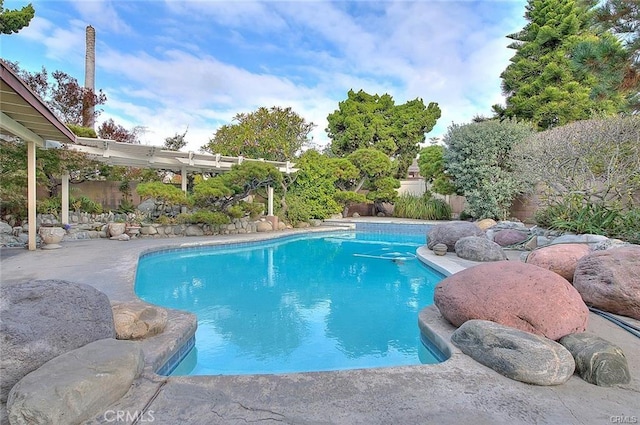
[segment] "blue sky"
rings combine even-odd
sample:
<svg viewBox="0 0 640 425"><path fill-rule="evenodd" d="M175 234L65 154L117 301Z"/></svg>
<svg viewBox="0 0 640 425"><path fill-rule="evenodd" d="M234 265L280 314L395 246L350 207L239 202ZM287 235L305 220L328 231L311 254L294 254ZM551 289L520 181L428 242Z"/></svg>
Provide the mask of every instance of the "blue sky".
<svg viewBox="0 0 640 425"><path fill-rule="evenodd" d="M348 89L392 95L398 105L419 96L425 103L438 102L443 115L427 138L443 136L451 123L464 124L477 115L491 116L491 104L503 103L499 76L514 55L505 36L523 28L526 0L436 1L334 1L94 0L30 0L37 12L29 27L14 35L2 36L1 57L18 62L22 68L35 72L45 65L48 71L63 70L84 83L85 27L91 24L96 30L96 88L102 88L109 99L98 122L110 118L128 128L144 126L141 142L160 146L165 138L188 128L186 150L199 150L221 125L230 123L235 114L273 106L289 107L317 126L312 134L315 145L327 145L326 118L346 98ZM4 8L22 8L28 1L5 0Z"/></svg>

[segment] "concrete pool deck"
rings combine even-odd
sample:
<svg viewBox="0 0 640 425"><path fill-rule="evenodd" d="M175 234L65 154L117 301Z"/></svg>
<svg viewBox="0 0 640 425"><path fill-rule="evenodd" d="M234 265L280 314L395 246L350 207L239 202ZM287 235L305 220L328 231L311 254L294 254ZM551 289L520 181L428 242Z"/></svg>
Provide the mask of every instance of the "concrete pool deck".
<svg viewBox="0 0 640 425"><path fill-rule="evenodd" d="M587 424L640 423L640 339L592 313L588 330L621 347L627 357L632 377L631 384L609 388L594 386L574 375L564 386L540 387L513 381L481 365L451 346L452 358L440 364L328 372L270 375L168 377L156 375L153 370L167 355L167 347L175 347L193 328L192 315L172 311L170 324L166 332L143 342L148 367L124 398L111 407L110 411L147 412L138 423L151 422L155 424L244 424L249 422L303 424L494 424L511 423ZM133 287L138 256L147 250L203 244L261 240L285 234L302 233L306 230L227 236L151 239L135 239L127 242L100 240L63 242L63 249L29 251L21 249L5 249L1 250L0 279L1 284L38 279L60 279L88 284L107 294L113 302L136 300ZM454 328L443 319L434 306L421 312L421 319L429 324L432 331L447 341ZM471 264L450 254L432 259L451 267L465 267ZM89 423L114 423L113 416L101 414ZM637 321L627 319L631 324L640 325ZM313 232L329 228L314 228Z"/></svg>

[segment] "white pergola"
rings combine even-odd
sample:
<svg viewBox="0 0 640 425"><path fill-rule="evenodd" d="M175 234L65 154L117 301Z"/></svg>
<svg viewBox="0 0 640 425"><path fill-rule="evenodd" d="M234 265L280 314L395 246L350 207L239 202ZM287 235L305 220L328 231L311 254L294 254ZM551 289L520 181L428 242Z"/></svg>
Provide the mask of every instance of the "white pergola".
<svg viewBox="0 0 640 425"><path fill-rule="evenodd" d="M186 176L188 172L218 174L228 171L235 165L247 161L271 163L281 172L288 174L297 171L291 162L282 162L248 158L165 150L158 146L122 143L111 140L77 137L66 127L37 95L10 69L0 60L1 77L0 90L0 130L5 134L22 139L28 145L28 200L29 250L36 250L36 146L42 148L63 146L86 154L91 158L111 165L115 165L158 169L182 173L182 190L186 191L187 180ZM69 211L69 175L63 175L62 180L62 223L68 223ZM273 188L269 187L268 215L273 216Z"/></svg>
<svg viewBox="0 0 640 425"><path fill-rule="evenodd" d="M197 153L165 150L161 147L148 145L124 143L103 139L76 137L75 143L67 148L85 153L91 158L110 165L116 165L166 170L180 173L184 177L188 172L218 174L231 170L232 166L244 162L259 162L268 163L277 168L280 172L288 174L297 171L291 162L268 161L263 159L253 159L249 158ZM182 178L182 189L186 192L186 179Z"/></svg>

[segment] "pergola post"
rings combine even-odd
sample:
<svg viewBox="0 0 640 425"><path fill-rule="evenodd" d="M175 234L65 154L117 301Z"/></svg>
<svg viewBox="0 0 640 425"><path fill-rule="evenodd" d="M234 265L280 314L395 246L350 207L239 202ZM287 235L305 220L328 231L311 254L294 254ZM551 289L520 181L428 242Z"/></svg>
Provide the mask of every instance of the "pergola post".
<svg viewBox="0 0 640 425"><path fill-rule="evenodd" d="M27 141L27 160L28 182L28 249L31 251L36 250L36 145L34 141Z"/></svg>
<svg viewBox="0 0 640 425"><path fill-rule="evenodd" d="M62 185L61 202L61 220L62 224L70 224L69 221L69 183L70 177L68 172L65 172L62 176L61 181Z"/></svg>
<svg viewBox="0 0 640 425"><path fill-rule="evenodd" d="M186 166L183 166L181 170L181 188L182 190L186 195L187 191L187 171Z"/></svg>
<svg viewBox="0 0 640 425"><path fill-rule="evenodd" d="M273 202L274 190L272 186L268 186L268 216L273 216Z"/></svg>
<svg viewBox="0 0 640 425"><path fill-rule="evenodd" d="M279 228L279 218L273 214L273 205L274 189L272 186L268 186L268 207L267 220L271 223L273 231L274 230L278 230Z"/></svg>

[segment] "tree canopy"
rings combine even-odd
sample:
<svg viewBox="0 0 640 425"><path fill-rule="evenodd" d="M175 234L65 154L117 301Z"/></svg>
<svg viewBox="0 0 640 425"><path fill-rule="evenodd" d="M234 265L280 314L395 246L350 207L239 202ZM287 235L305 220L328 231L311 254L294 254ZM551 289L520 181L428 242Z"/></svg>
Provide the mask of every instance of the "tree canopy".
<svg viewBox="0 0 640 425"><path fill-rule="evenodd" d="M513 147L524 140L534 132L531 126L511 120L492 120L464 125L451 125L443 139L447 147L444 154L445 166L447 172L454 177L454 183L466 198L467 203L466 212L475 218L491 218L506 219L512 202L516 195L523 192L528 188L527 183L515 169L510 154Z"/></svg>
<svg viewBox="0 0 640 425"><path fill-rule="evenodd" d="M279 186L283 178L281 173L271 164L262 162L245 161L241 164L234 165L230 171L212 178L198 182L194 187L193 199L196 205L202 207L215 209L217 211L224 212L258 189L269 186Z"/></svg>
<svg viewBox="0 0 640 425"><path fill-rule="evenodd" d="M293 159L304 147L310 143L310 133L315 125L306 121L289 107L283 108L274 106L270 108L261 107L254 112L237 114L234 118L235 124L224 125L217 130L208 144L202 146L202 150L207 152L233 156L243 156L253 158L262 158L266 160L285 161Z"/></svg>
<svg viewBox="0 0 640 425"><path fill-rule="evenodd" d="M339 108L328 116L328 126L326 131L331 140L330 148L332 153L337 156L349 155L359 149L374 148L382 152L398 161L398 175L403 176L411 162L418 152L420 143L425 141L425 134L432 130L441 114L440 108L437 103L432 102L425 106L422 99L417 98L397 106L390 94L372 95L361 90L357 92L349 90L346 100L339 102Z"/></svg>
<svg viewBox="0 0 640 425"><path fill-rule="evenodd" d="M31 3L19 9L5 9L3 6L4 0L0 0L0 34L10 34L19 32L22 28L27 27L32 19L35 15L35 11Z"/></svg>
<svg viewBox="0 0 640 425"><path fill-rule="evenodd" d="M445 172L444 159L445 146L434 144L424 148L419 153L418 164L421 175L427 183L431 185L430 190L445 195L451 194L455 193L455 187L452 182L450 176Z"/></svg>
<svg viewBox="0 0 640 425"><path fill-rule="evenodd" d="M43 66L40 72L31 72L20 69L18 62L3 61L10 68L47 104L60 120L67 124L82 125L83 119L83 110L86 105L94 108L94 117L98 117L102 111L94 107L106 103L107 98L101 89L97 92L79 85L77 79L62 71L57 70L52 73L50 80L48 71Z"/></svg>
<svg viewBox="0 0 640 425"><path fill-rule="evenodd" d="M621 88L627 91L628 95L629 109L636 113L640 112L640 3L636 0L606 0L600 7L596 9L595 17L597 22L605 29L609 31L620 39L625 47L628 59L626 63L616 71L624 73Z"/></svg>
<svg viewBox="0 0 640 425"><path fill-rule="evenodd" d="M165 150L178 151L186 146L187 142L185 138L188 131L188 127L183 133L178 133L176 132L174 136L165 138L165 141L163 146Z"/></svg>
<svg viewBox="0 0 640 425"><path fill-rule="evenodd" d="M103 139L113 140L118 142L127 143L138 144L140 143L138 137L139 127L136 127L131 130L127 129L121 125L114 122L111 118L102 122L97 131L98 136Z"/></svg>
<svg viewBox="0 0 640 425"><path fill-rule="evenodd" d="M599 35L591 26L591 16L588 4L575 0L528 0L525 16L528 22L520 32L507 36L515 41L508 47L517 50L510 64L501 75L503 92L506 97L506 107L494 106L494 110L502 117L513 117L531 121L541 130L588 118L595 112L616 113L627 108L623 96L603 88L619 88L622 75L613 71L624 56L622 45L614 38ZM602 60L607 59L605 66L599 71L588 66L595 56ZM576 69L576 64L583 64L582 69ZM605 78L618 80L604 82Z"/></svg>

